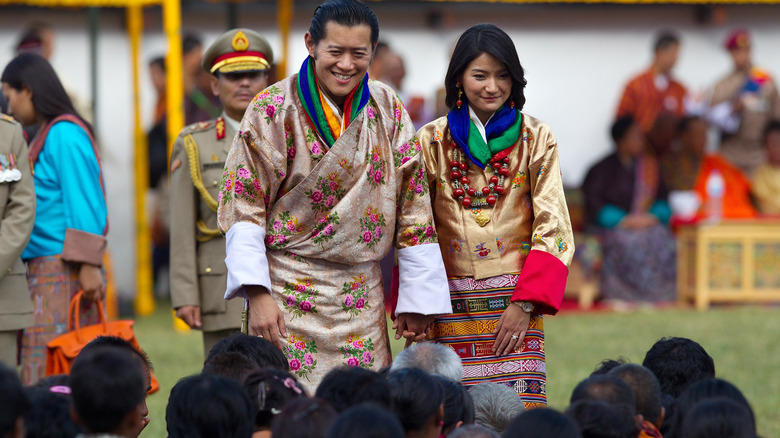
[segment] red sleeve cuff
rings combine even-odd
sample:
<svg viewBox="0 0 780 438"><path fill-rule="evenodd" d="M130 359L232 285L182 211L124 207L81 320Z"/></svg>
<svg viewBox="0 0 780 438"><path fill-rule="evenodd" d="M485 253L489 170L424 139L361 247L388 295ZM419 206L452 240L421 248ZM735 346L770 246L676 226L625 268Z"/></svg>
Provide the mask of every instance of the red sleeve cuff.
<svg viewBox="0 0 780 438"><path fill-rule="evenodd" d="M562 301L568 274L568 269L564 263L554 256L546 252L538 250L532 250L526 259L511 299L513 301L528 301L534 303L535 307L534 314L556 314L560 308Z"/></svg>

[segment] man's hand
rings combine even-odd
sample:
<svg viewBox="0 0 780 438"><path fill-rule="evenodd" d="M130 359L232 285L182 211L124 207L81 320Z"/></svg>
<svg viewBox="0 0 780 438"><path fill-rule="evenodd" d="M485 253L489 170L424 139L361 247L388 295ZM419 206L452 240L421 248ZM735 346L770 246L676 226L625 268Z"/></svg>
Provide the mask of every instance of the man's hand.
<svg viewBox="0 0 780 438"><path fill-rule="evenodd" d="M409 347L414 342L421 342L428 338L430 333L432 324L435 318L435 315L426 315L414 313L402 313L397 315L394 323L392 329L396 330L395 339L398 340L402 337L406 338L405 348Z"/></svg>
<svg viewBox="0 0 780 438"><path fill-rule="evenodd" d="M492 349L494 354L499 357L508 354L518 348L523 341L529 326L531 315L523 311L519 306L510 303L500 317L495 330L496 335L496 340Z"/></svg>
<svg viewBox="0 0 780 438"><path fill-rule="evenodd" d="M197 329L202 327L201 314L201 310L199 306L190 305L186 305L181 307L176 310L176 316L182 319L190 328Z"/></svg>
<svg viewBox="0 0 780 438"><path fill-rule="evenodd" d="M78 279L79 285L83 292L82 299L98 302L104 297L104 285L102 273L100 267L99 267L85 263L82 263L79 269Z"/></svg>
<svg viewBox="0 0 780 438"><path fill-rule="evenodd" d="M249 298L250 324L249 330L251 334L262 337L270 341L281 350L284 346L281 338L286 338L287 334L282 312L267 289L261 286L246 286L247 294Z"/></svg>

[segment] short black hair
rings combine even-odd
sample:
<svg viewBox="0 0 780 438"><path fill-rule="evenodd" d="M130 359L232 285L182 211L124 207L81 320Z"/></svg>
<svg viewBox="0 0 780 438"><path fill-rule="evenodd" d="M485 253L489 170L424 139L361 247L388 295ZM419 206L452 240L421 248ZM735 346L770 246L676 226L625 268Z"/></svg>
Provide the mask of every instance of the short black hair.
<svg viewBox="0 0 780 438"><path fill-rule="evenodd" d="M25 414L29 408L29 402L24 392L20 379L15 372L0 362L0 437L8 437L14 429L17 420Z"/></svg>
<svg viewBox="0 0 780 438"><path fill-rule="evenodd" d="M521 414L511 421L502 435L505 438L580 438L581 436L577 425L574 420L559 412L550 408L536 408Z"/></svg>
<svg viewBox="0 0 780 438"><path fill-rule="evenodd" d="M770 120L766 125L764 129L762 138L765 142L767 138L772 132L780 132L780 120Z"/></svg>
<svg viewBox="0 0 780 438"><path fill-rule="evenodd" d="M628 362L624 357L620 357L617 359L605 359L600 362L594 369L590 376L600 375L604 375L608 373L613 369Z"/></svg>
<svg viewBox="0 0 780 438"><path fill-rule="evenodd" d="M615 376L629 385L633 390L636 401L636 407L637 413L642 415L646 421L647 420L655 424L660 417L662 408L662 396L660 386L656 377L650 370L643 366L636 364L623 364L611 370L608 375Z"/></svg>
<svg viewBox="0 0 780 438"><path fill-rule="evenodd" d="M182 54L186 54L190 52L199 47L203 47L203 43L201 37L196 34L192 33L188 33L183 36L182 41Z"/></svg>
<svg viewBox="0 0 780 438"><path fill-rule="evenodd" d="M308 396L295 377L287 372L270 368L265 368L248 376L244 383L244 388L249 395L254 407L254 414L253 419L255 427L270 429L272 422L276 415L283 411L285 404L297 398Z"/></svg>
<svg viewBox="0 0 780 438"><path fill-rule="evenodd" d="M154 58L149 61L149 66L155 66L159 67L162 71L166 71L165 62L165 57L161 56L159 56Z"/></svg>
<svg viewBox="0 0 780 438"><path fill-rule="evenodd" d="M256 336L252 336L239 332L235 332L222 339L215 344L209 352L205 362L209 362L217 355L221 353L231 351L243 354L260 368L269 367L285 371L289 371L289 364L283 352L272 343L266 339Z"/></svg>
<svg viewBox="0 0 780 438"><path fill-rule="evenodd" d="M147 355L139 346L134 345L129 341L118 336L101 335L92 340L82 349L81 353L95 349L107 347L113 347L121 349L131 353L138 359L143 366L141 370L144 376L147 391L151 389L152 380L151 375L153 368L152 364Z"/></svg>
<svg viewBox="0 0 780 438"><path fill-rule="evenodd" d="M316 398L311 399L307 398L297 398L288 403L283 411L277 415L273 422L271 434L274 438L315 438L324 437L337 417L337 413L334 410L326 401Z"/></svg>
<svg viewBox="0 0 780 438"><path fill-rule="evenodd" d="M146 395L145 380L137 358L125 349L106 346L81 352L74 361L70 376L73 405L85 429L90 433L110 433L121 425L122 420L142 403Z"/></svg>
<svg viewBox="0 0 780 438"><path fill-rule="evenodd" d="M26 437L31 438L72 438L84 431L73 421L70 413L70 396L66 394L56 393L41 387L28 387L25 391L30 402L31 407L24 417Z"/></svg>
<svg viewBox="0 0 780 438"><path fill-rule="evenodd" d="M459 98L456 83L461 81L465 70L472 61L484 53L492 55L505 65L512 81L512 89L508 100L515 103L515 107L518 111L522 110L525 103L524 89L527 84L524 74L524 70L521 64L514 44L509 36L502 30L493 24L483 23L471 27L462 34L458 40L450 61L445 78L445 103L448 108L452 109L456 107L456 103ZM464 95L461 99L465 99Z"/></svg>
<svg viewBox="0 0 780 438"><path fill-rule="evenodd" d="M685 388L698 381L715 377L715 370L714 361L700 344L690 339L679 337L671 337L658 340L647 352L642 364L653 372L658 379L662 392L677 398Z"/></svg>
<svg viewBox="0 0 780 438"><path fill-rule="evenodd" d="M440 383L426 372L416 368L406 368L396 371L392 371L388 376L388 381L390 385L393 403L393 409L400 420L406 432L421 430L433 416L437 415L444 400L444 395Z"/></svg>
<svg viewBox="0 0 780 438"><path fill-rule="evenodd" d="M750 413L743 405L727 398L706 399L698 404L685 416L679 436L687 438L702 438L719 437L742 438L757 438L755 423Z"/></svg>
<svg viewBox="0 0 780 438"><path fill-rule="evenodd" d="M348 409L341 413L336 419L327 435L327 438L362 438L366 437L377 438L404 438L406 434L401 424L395 415L390 412L375 405L367 404L359 404Z"/></svg>
<svg viewBox="0 0 780 438"><path fill-rule="evenodd" d="M640 431L633 413L625 404L613 405L600 400L580 400L570 405L565 414L577 423L583 438L623 438L636 437Z"/></svg>
<svg viewBox="0 0 780 438"><path fill-rule="evenodd" d="M442 430L446 433L454 430L454 426L459 422L463 422L463 424L470 424L474 422L475 411L472 399L468 392L461 384L441 375L436 375L432 374L431 377L438 381L442 388L444 395L444 414Z"/></svg>
<svg viewBox="0 0 780 438"><path fill-rule="evenodd" d="M385 409L392 409L392 399L390 385L386 377L373 371L358 367L344 367L334 369L327 373L317 388L315 396L324 399L338 412L342 412L351 406L363 403L373 403Z"/></svg>
<svg viewBox="0 0 780 438"><path fill-rule="evenodd" d="M680 39L677 34L671 31L662 31L662 32L658 34L654 43L653 48L654 52L658 52L660 50L664 50L674 45L679 45Z"/></svg>
<svg viewBox="0 0 780 438"><path fill-rule="evenodd" d="M249 397L240 384L228 378L215 375L202 374L183 378L172 388L166 410L167 429L169 438L249 438L254 431L252 406Z"/></svg>
<svg viewBox="0 0 780 438"><path fill-rule="evenodd" d="M234 351L227 351L212 356L205 362L202 371L203 374L212 374L230 378L242 384L243 384L248 376L260 370L256 363L252 362L248 357L241 353Z"/></svg>
<svg viewBox="0 0 780 438"><path fill-rule="evenodd" d="M619 143L625 136L631 127L635 125L635 119L630 115L626 115L620 117L615 120L610 129L611 137L615 144Z"/></svg>
<svg viewBox="0 0 780 438"><path fill-rule="evenodd" d="M351 27L362 25L366 25L370 27L371 31L371 45L376 46L379 36L379 27L378 20L374 12L364 3L358 0L327 0L316 8L311 21L309 32L314 44L318 44L322 39L326 37L326 26L328 22L332 21L339 25Z"/></svg>
<svg viewBox="0 0 780 438"><path fill-rule="evenodd" d="M705 400L716 398L726 398L739 404L745 408L752 423L755 424L755 416L753 410L748 401L743 394L736 386L725 380L713 378L702 380L692 384L681 393L676 402L673 417L669 421L670 431L669 436L680 438L685 436L680 434L684 420L697 404Z"/></svg>
<svg viewBox="0 0 780 438"><path fill-rule="evenodd" d="M573 391L570 399L570 403L574 403L581 400L600 400L612 404L624 404L630 407L632 411L636 411L636 400L633 391L629 385L615 376L607 375L596 375L588 378L580 382Z"/></svg>

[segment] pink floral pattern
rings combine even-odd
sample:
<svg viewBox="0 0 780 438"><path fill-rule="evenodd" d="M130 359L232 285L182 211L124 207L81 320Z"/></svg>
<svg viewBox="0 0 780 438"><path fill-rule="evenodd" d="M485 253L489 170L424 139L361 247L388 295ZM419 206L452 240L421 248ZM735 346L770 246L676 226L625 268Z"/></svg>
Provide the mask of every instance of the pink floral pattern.
<svg viewBox="0 0 780 438"><path fill-rule="evenodd" d="M385 184L386 168L386 163L382 155L382 150L377 146L372 149L370 153L366 155L366 162L368 170L367 170L366 175L368 179L369 185L372 188Z"/></svg>
<svg viewBox="0 0 780 438"><path fill-rule="evenodd" d="M306 129L306 142L308 146L311 158L315 163L322 159L325 154L327 150L325 143L321 142L318 137L311 128L307 126Z"/></svg>
<svg viewBox="0 0 780 438"><path fill-rule="evenodd" d="M319 294L318 290L314 289L311 278L298 279L295 283L286 282L282 292L284 302L284 306L292 315L291 320L304 316L308 314L318 313L316 306L316 299Z"/></svg>
<svg viewBox="0 0 780 438"><path fill-rule="evenodd" d="M312 372L317 366L317 361L315 357L317 353L317 346L315 340L308 340L295 334L291 334L287 341L287 344L283 347L283 352L287 358L289 363L291 372L300 378L304 378L308 381L308 374Z"/></svg>
<svg viewBox="0 0 780 438"><path fill-rule="evenodd" d="M418 154L419 154L421 150L421 146L417 137L413 136L409 141L402 144L402 145L395 149L394 154L394 159L395 167L400 167L406 163Z"/></svg>
<svg viewBox="0 0 780 438"><path fill-rule="evenodd" d="M348 338L340 349L343 355L345 365L352 367L356 367L369 368L373 367L374 362L374 358L371 353L374 349L372 338L361 338L356 334L350 334Z"/></svg>
<svg viewBox="0 0 780 438"><path fill-rule="evenodd" d="M369 205L364 212L364 216L360 219L361 231L360 235L358 239L358 243L362 243L371 249L381 240L384 234L384 230L383 227L386 227L386 222L383 214L378 209Z"/></svg>
<svg viewBox="0 0 780 438"><path fill-rule="evenodd" d="M343 296L343 300L341 304L344 311L350 314L350 321L354 316L358 316L364 309L369 309L372 307L368 302L368 298L369 290L366 281L366 276L361 274L356 277L352 277L352 281L346 282L343 285L342 291L339 295Z"/></svg>
<svg viewBox="0 0 780 438"><path fill-rule="evenodd" d="M267 124L271 124L278 110L284 102L284 96L281 90L275 85L274 85L264 90L255 97L251 106L252 110L262 114Z"/></svg>
<svg viewBox="0 0 780 438"><path fill-rule="evenodd" d="M304 225L300 225L297 218L292 216L289 211L283 212L272 221L269 221L270 226L266 235L266 246L271 249L279 249L284 247L289 237L293 236L301 232Z"/></svg>
<svg viewBox="0 0 780 438"><path fill-rule="evenodd" d="M237 165L236 172L231 172L225 171L222 176L218 203L224 204L236 199L245 199L251 201L257 201L259 198L265 200L267 197L260 183L256 169L249 169L243 164Z"/></svg>
<svg viewBox="0 0 780 438"><path fill-rule="evenodd" d="M429 189L429 185L426 171L423 165L421 163L412 173L409 179L405 195L405 199L412 202L417 197L427 196Z"/></svg>
<svg viewBox="0 0 780 438"><path fill-rule="evenodd" d="M324 212L329 211L346 195L346 190L342 185L343 181L338 176L337 172L332 172L326 177L319 177L313 189L308 190L305 194L310 200L311 204L311 209L317 212Z"/></svg>
<svg viewBox="0 0 780 438"><path fill-rule="evenodd" d="M312 233L313 242L324 248L326 242L332 239L336 231L335 225L339 224L338 212L334 212L319 220L319 221L315 226Z"/></svg>
<svg viewBox="0 0 780 438"><path fill-rule="evenodd" d="M403 232L403 236L409 240L411 245L413 246L425 243L437 243L438 239L437 234L433 225L433 221L429 221L428 223L415 223L414 226L408 228Z"/></svg>

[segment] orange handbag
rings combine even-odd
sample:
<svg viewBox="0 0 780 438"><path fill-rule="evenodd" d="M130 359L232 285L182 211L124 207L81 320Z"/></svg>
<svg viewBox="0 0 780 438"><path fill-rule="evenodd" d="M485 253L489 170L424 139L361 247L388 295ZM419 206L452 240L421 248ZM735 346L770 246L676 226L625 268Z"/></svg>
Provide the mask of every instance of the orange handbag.
<svg viewBox="0 0 780 438"><path fill-rule="evenodd" d="M98 324L81 327L79 319L80 311L80 304L83 291L79 291L71 300L68 315L68 332L53 339L47 345L46 375L69 374L73 362L84 346L99 336L110 336L119 337L126 340L138 351L142 351L138 343L133 330L134 321L128 320L107 321L104 307L102 302L98 302L98 308L100 320ZM149 394L159 390L159 383L152 373L151 378L151 387Z"/></svg>

